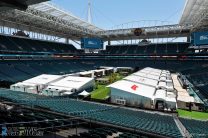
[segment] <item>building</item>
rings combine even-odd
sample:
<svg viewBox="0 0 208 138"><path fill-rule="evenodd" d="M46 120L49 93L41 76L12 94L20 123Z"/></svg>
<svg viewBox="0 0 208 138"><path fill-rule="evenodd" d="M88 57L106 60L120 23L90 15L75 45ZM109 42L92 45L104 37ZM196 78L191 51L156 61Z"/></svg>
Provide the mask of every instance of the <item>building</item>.
<svg viewBox="0 0 208 138"><path fill-rule="evenodd" d="M132 75L139 76L145 78L151 79L159 81L160 80L160 76L159 75L155 75L143 72L139 72L141 71L135 73Z"/></svg>
<svg viewBox="0 0 208 138"><path fill-rule="evenodd" d="M101 66L100 69L105 69L105 75L109 75L115 72L116 69L113 67L111 67Z"/></svg>
<svg viewBox="0 0 208 138"><path fill-rule="evenodd" d="M152 85L150 86L157 87L159 89L163 89L168 91L172 91L172 92L174 91L174 87L172 79L169 71L164 70L160 70L151 68L147 67L149 68L145 68L133 74L131 75L133 76L129 76L125 79L132 81L133 80L134 82L143 83L147 85ZM136 77L133 77L134 76Z"/></svg>
<svg viewBox="0 0 208 138"><path fill-rule="evenodd" d="M132 75L128 76L123 79L125 80L137 83L146 85L151 86L156 88L158 85L158 81L153 79L146 78L138 76Z"/></svg>
<svg viewBox="0 0 208 138"><path fill-rule="evenodd" d="M152 108L152 99L154 94L156 90L154 87L152 87L145 85L132 82L124 80L123 80L116 82L108 86L111 90L111 102L113 103L126 105L143 107L144 108Z"/></svg>
<svg viewBox="0 0 208 138"><path fill-rule="evenodd" d="M60 80L49 84L42 92L43 95L52 96L56 96L69 95L80 92L85 91L83 90L89 91L93 90L95 83L94 79L93 78L81 77L69 76Z"/></svg>
<svg viewBox="0 0 208 138"><path fill-rule="evenodd" d="M131 72L132 74L133 68L131 67L117 67L115 70L115 71L120 73L121 74L125 76L128 76Z"/></svg>
<svg viewBox="0 0 208 138"><path fill-rule="evenodd" d="M43 74L41 75L40 75L36 77L26 80L22 82L17 83L10 86L10 89L16 91L31 93L37 94L39 93L46 87L51 83L61 79L63 78L63 76L57 75L51 75Z"/></svg>
<svg viewBox="0 0 208 138"><path fill-rule="evenodd" d="M105 75L105 69L96 69L98 70L93 70L94 72L94 76L97 77L101 77Z"/></svg>
<svg viewBox="0 0 208 138"><path fill-rule="evenodd" d="M176 95L174 93L166 91L167 90L164 90L160 89L162 90L157 90L154 95L154 96L153 100L154 99L153 103L155 108L158 109L175 109L177 108Z"/></svg>
<svg viewBox="0 0 208 138"><path fill-rule="evenodd" d="M91 77L89 78L101 77L105 75L105 69L96 69L98 70L93 70L81 72L79 73L80 77Z"/></svg>
<svg viewBox="0 0 208 138"><path fill-rule="evenodd" d="M170 91L174 92L172 91L174 91L174 87L172 82L168 82L160 81L159 80L158 89L162 89Z"/></svg>
<svg viewBox="0 0 208 138"><path fill-rule="evenodd" d="M94 78L94 72L92 71L83 71L85 72L80 72L79 75L81 77L85 77Z"/></svg>
<svg viewBox="0 0 208 138"><path fill-rule="evenodd" d="M133 106L137 106L145 108L171 110L175 110L177 107L176 96L176 92L173 85L172 79L167 78L170 74L170 72L151 68L145 68L131 75L126 77L121 81L119 81L108 86L109 87L111 88L111 101L112 103L128 105ZM163 80L160 79L163 77Z"/></svg>

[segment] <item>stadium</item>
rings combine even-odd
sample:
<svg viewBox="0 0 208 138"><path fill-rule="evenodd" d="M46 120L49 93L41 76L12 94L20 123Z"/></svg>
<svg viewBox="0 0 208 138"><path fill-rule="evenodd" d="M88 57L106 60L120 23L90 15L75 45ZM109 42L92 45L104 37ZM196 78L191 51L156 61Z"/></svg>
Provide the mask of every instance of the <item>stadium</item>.
<svg viewBox="0 0 208 138"><path fill-rule="evenodd" d="M49 0L0 0L0 133L2 137L8 137L15 136L19 137L72 138L180 138L208 138L208 5L208 0L186 0L179 22L175 24L156 24L142 25L138 22L130 23L111 29L102 29L92 23L91 6L91 1L88 2L88 22L61 8Z"/></svg>

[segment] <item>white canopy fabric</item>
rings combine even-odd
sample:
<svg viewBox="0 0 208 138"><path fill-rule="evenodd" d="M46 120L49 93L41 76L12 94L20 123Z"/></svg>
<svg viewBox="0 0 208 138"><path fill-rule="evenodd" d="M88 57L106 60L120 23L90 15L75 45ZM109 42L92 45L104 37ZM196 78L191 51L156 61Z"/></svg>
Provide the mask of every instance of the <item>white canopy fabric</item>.
<svg viewBox="0 0 208 138"><path fill-rule="evenodd" d="M85 96L85 97L90 95L90 93L88 93L88 92L84 90L84 91L78 94L80 96Z"/></svg>

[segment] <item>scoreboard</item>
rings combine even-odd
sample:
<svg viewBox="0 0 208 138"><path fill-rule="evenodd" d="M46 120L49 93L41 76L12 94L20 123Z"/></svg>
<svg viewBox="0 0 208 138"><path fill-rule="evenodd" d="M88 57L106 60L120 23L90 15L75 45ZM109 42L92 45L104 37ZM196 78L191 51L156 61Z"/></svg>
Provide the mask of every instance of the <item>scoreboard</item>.
<svg viewBox="0 0 208 138"><path fill-rule="evenodd" d="M195 32L191 34L191 44L195 46L197 46L208 45L208 32Z"/></svg>
<svg viewBox="0 0 208 138"><path fill-rule="evenodd" d="M81 41L81 48L86 49L103 49L103 41L99 38L82 38Z"/></svg>

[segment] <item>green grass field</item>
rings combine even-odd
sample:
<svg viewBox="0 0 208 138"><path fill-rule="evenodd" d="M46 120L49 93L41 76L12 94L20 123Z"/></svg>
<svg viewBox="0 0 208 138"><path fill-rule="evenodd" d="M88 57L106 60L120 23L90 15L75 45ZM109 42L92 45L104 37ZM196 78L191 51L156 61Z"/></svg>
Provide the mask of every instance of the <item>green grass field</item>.
<svg viewBox="0 0 208 138"><path fill-rule="evenodd" d="M121 80L125 77L123 76L118 73L116 73L116 81Z"/></svg>
<svg viewBox="0 0 208 138"><path fill-rule="evenodd" d="M109 96L110 92L110 88L108 88L104 85L99 85L98 84L97 89L94 90L91 94L91 98L94 99L104 100L105 98Z"/></svg>
<svg viewBox="0 0 208 138"><path fill-rule="evenodd" d="M190 118L194 119L207 120L208 120L208 113L201 112L191 111L191 112L184 110L179 109L177 110L180 117Z"/></svg>
<svg viewBox="0 0 208 138"><path fill-rule="evenodd" d="M91 94L91 98L94 99L105 100L107 96L108 97L110 94L110 88L105 87L108 85L103 85L97 84L96 83L97 87ZM109 81L113 83L120 80L124 78L124 76L123 76L118 73L115 73L110 76L106 76L105 78L109 78L111 80Z"/></svg>

